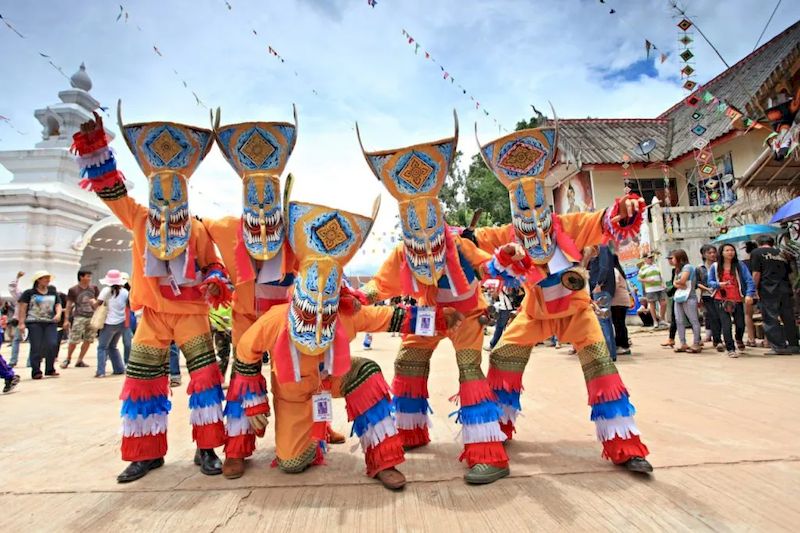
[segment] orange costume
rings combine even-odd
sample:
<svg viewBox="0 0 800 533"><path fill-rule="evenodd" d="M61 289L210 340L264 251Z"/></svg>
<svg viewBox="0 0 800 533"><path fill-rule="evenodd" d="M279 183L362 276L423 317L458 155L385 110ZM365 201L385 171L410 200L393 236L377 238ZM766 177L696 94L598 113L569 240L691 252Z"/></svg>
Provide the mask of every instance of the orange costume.
<svg viewBox="0 0 800 533"><path fill-rule="evenodd" d="M478 320L487 305L480 293L477 271L487 276L487 266L496 259L479 249L471 242L456 235L447 227L438 194L448 173L457 144L458 124L456 120L454 137L400 149L364 153L369 166L399 204L403 241L389 256L372 279L362 289L370 301L374 302L400 295L411 295L423 306L435 306L437 316L445 306L452 307L466 315L463 325L453 334L431 336L405 335L395 362L395 376L392 384L398 427L406 448L428 444L430 426L427 382L431 357L439 342L447 336L455 347L460 385L458 396L460 404L457 421L463 425L464 449L460 459L466 461L471 470L466 481L489 482L508 474L508 458L502 444L506 437L499 427L500 407L480 367L483 329ZM491 471L492 480L473 480L470 475Z"/></svg>
<svg viewBox="0 0 800 533"><path fill-rule="evenodd" d="M193 437L199 449L211 453L225 442L222 412L221 376L216 361L208 320L208 287L211 282L223 293L222 300L230 296L226 274L215 252L213 244L202 224L193 223L188 211L187 180L208 152L213 141L211 131L175 123L159 122L124 125L119 121L124 137L149 181L150 187L149 207L142 206L129 197L121 174L116 169L116 164L100 119L96 117L96 127L75 135L74 148L86 179L83 184L96 192L134 237L131 305L144 311L135 334L122 392L122 459L134 463L160 460L167 452L167 417L169 410L167 374L169 347L173 340L179 345L186 358L191 380L188 388ZM133 478L120 475L119 481L130 481L148 473Z"/></svg>
<svg viewBox="0 0 800 533"><path fill-rule="evenodd" d="M633 418L634 410L628 399L628 393L609 354L597 317L593 311L584 276L576 267L584 247L600 244L612 238L619 240L638 232L642 213L627 217L633 208L624 211L621 202L633 202L640 206L639 197L629 196L616 202L614 207L601 212L553 215L545 202L544 179L555 159L557 131L554 127L516 131L481 147L481 154L487 164L509 191L513 222L502 227L480 228L474 234L481 249L491 251L513 239L524 247L533 265L526 275L526 294L517 317L509 324L491 355L488 378L503 407L502 425L504 432L511 438L520 405L523 372L535 345L554 335L561 341L574 345L584 372L591 414L604 449L604 456L618 464L626 464L631 470L648 471L652 469L644 458L649 452L641 440Z"/></svg>
<svg viewBox="0 0 800 533"><path fill-rule="evenodd" d="M214 126L214 133L223 154L243 181L243 214L239 217L227 217L217 220L204 220L203 224L219 249L235 287L232 309L232 341L235 351L242 336L255 321L275 304L286 302L296 267L294 256L285 239L285 228L281 203L280 176L294 147L296 136L296 113L295 124L280 122L249 122L219 126L219 111ZM241 458L249 457L255 449L255 436L244 414L242 404L249 399L233 394L234 389L229 387L225 411L228 440L225 447L226 457ZM234 358L233 374L240 370ZM290 175L286 187L288 193L291 181Z"/></svg>
<svg viewBox="0 0 800 533"><path fill-rule="evenodd" d="M235 377L231 387L253 399L243 410L250 419L268 414L265 380L257 370L260 366L262 353L268 349L272 355L272 389L274 398L277 465L285 472L296 473L322 461L327 423L323 420L314 421L315 393L328 392L334 396L345 397L349 419L354 421L354 430L359 436L366 455L367 474L374 477L383 470L394 468L403 461L403 448L392 417L387 385L377 364L367 359L350 357L349 344L357 331L397 331L399 323L410 322L393 308L382 310L364 308L354 314L340 313L347 302L341 296L343 268L365 241L377 212L377 202L372 218L312 204L292 202L287 206L288 240L299 262L290 304L274 306L241 337L237 357L239 367L245 369Z"/></svg>

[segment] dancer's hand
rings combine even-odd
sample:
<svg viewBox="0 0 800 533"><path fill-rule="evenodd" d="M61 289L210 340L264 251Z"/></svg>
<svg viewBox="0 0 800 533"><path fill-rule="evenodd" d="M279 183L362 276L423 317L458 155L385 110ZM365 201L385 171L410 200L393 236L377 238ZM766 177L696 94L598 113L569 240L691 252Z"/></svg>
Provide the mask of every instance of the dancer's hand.
<svg viewBox="0 0 800 533"><path fill-rule="evenodd" d="M633 194L628 194L619 198L616 201L619 207L617 216L613 217L612 221L616 223L621 220L626 220L635 217L638 213L644 209L646 205L644 200L637 195Z"/></svg>
<svg viewBox="0 0 800 533"><path fill-rule="evenodd" d="M213 283L207 283L206 288L207 292L210 297L216 297L220 296L221 292L220 287L217 285Z"/></svg>
<svg viewBox="0 0 800 533"><path fill-rule="evenodd" d="M448 333L449 332L453 332L457 330L462 324L465 316L454 308L447 307L443 309L443 313Z"/></svg>
<svg viewBox="0 0 800 533"><path fill-rule="evenodd" d="M95 111L93 112L94 120L90 120L81 124L80 129L81 133L86 134L90 133L97 130L103 130L103 123L102 119L99 114Z"/></svg>
<svg viewBox="0 0 800 533"><path fill-rule="evenodd" d="M503 247L503 251L512 258L513 261L520 261L526 256L527 252L520 244L515 242L512 242L507 244Z"/></svg>
<svg viewBox="0 0 800 533"><path fill-rule="evenodd" d="M259 437L263 437L269 421L267 414L261 413L263 414L258 414L247 417L251 427L256 435Z"/></svg>

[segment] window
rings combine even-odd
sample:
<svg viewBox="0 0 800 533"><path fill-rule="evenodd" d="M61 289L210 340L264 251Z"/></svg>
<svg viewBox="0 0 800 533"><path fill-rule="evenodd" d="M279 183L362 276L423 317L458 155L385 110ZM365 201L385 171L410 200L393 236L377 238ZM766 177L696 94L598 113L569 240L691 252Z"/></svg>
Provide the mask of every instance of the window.
<svg viewBox="0 0 800 533"><path fill-rule="evenodd" d="M661 201L662 208L665 204L665 186L663 177L653 179L632 179L630 185L633 192L641 196L649 206L652 201L655 196ZM671 178L669 181L670 201L670 205L674 206L677 205L678 198L676 180Z"/></svg>
<svg viewBox="0 0 800 533"><path fill-rule="evenodd" d="M713 204L721 201L726 205L732 205L736 200L736 195L732 188L735 182L733 170L731 153L730 152L714 160L717 171L716 175L699 179L698 178L704 175L700 173L698 168L692 168L686 171L688 190L690 205L695 206L704 206ZM721 195L719 199L713 201L708 197L715 191ZM708 186L709 183L715 184L713 188Z"/></svg>

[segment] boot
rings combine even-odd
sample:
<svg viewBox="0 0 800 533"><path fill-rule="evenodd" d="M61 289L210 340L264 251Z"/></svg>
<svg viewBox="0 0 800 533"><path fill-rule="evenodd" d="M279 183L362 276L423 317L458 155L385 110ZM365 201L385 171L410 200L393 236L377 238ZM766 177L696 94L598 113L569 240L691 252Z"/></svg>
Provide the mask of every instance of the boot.
<svg viewBox="0 0 800 533"><path fill-rule="evenodd" d="M393 467L378 472L375 476L387 489L394 490L398 490L404 487L406 483L406 478L400 471Z"/></svg>
<svg viewBox="0 0 800 533"><path fill-rule="evenodd" d="M241 458L232 458L226 457L222 469L223 476L228 479L235 479L240 478L244 474L245 466L245 459Z"/></svg>
<svg viewBox="0 0 800 533"><path fill-rule="evenodd" d="M194 464L199 466L202 473L206 475L217 475L222 474L222 463L213 449L197 449L194 458Z"/></svg>
<svg viewBox="0 0 800 533"><path fill-rule="evenodd" d="M145 476L149 471L160 467L164 465L164 457L151 460L131 462L121 474L117 478L118 483L128 483L139 479Z"/></svg>

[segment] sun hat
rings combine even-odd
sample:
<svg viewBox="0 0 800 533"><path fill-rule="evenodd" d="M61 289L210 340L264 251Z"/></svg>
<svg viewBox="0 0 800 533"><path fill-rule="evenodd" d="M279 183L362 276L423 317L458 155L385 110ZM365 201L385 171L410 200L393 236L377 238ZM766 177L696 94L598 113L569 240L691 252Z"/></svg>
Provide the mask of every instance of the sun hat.
<svg viewBox="0 0 800 533"><path fill-rule="evenodd" d="M55 277L54 276L46 270L39 270L33 274L32 279L35 282L40 279L40 278L50 276L51 280Z"/></svg>
<svg viewBox="0 0 800 533"><path fill-rule="evenodd" d="M122 271L120 274L121 277L124 282L129 282L130 280L130 275L126 272Z"/></svg>
<svg viewBox="0 0 800 533"><path fill-rule="evenodd" d="M109 270L104 278L100 280L101 284L109 286L118 285L124 285L125 281L120 270L113 269Z"/></svg>

